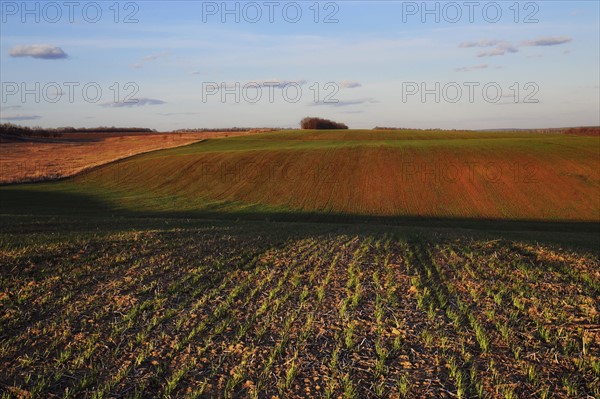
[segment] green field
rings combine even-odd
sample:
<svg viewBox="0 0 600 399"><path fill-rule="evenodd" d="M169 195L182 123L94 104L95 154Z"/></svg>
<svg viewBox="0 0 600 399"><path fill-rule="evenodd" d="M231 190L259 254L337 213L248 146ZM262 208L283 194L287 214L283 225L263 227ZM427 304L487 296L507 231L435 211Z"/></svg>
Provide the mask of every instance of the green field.
<svg viewBox="0 0 600 399"><path fill-rule="evenodd" d="M215 140L128 158L58 182L0 187L0 391L2 398L306 398L588 398L600 396L600 138L553 134L393 131L304 132L286 131L254 136Z"/></svg>
<svg viewBox="0 0 600 399"><path fill-rule="evenodd" d="M47 210L61 208L70 212L103 211L176 216L222 216L226 214L244 217L331 220L359 217L390 219L499 220L504 221L570 221L599 223L600 216L600 138L549 134L415 131L346 131L325 132L283 131L274 133L226 139L209 140L185 147L146 154L111 164L59 183L15 186L1 189L2 206L9 208Z"/></svg>

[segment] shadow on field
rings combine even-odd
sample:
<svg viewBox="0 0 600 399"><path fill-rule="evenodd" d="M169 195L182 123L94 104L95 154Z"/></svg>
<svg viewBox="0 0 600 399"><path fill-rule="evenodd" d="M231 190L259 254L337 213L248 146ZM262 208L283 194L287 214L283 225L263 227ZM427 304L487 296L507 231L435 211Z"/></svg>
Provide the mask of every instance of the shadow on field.
<svg viewBox="0 0 600 399"><path fill-rule="evenodd" d="M135 211L115 207L107 201L102 201L96 196L58 190L40 190L13 187L0 190L0 213L4 218L12 216L32 216L38 219L55 220L58 224L58 219L77 219L78 223L73 224L74 229L88 229L82 221L87 220L94 226L103 225L102 229L121 228L134 225L144 225L187 224L209 220L228 222L235 221L238 226L253 222L286 222L316 224L334 224L348 227L352 226L365 230L400 227L420 230L433 228L437 230L463 234L469 232L479 234L497 232L508 238L546 241L561 244L574 244L594 248L600 243L600 223L592 222L563 222L523 221L453 218L394 217L295 212L255 212L183 211L179 212L147 211ZM2 230L6 232L6 224Z"/></svg>

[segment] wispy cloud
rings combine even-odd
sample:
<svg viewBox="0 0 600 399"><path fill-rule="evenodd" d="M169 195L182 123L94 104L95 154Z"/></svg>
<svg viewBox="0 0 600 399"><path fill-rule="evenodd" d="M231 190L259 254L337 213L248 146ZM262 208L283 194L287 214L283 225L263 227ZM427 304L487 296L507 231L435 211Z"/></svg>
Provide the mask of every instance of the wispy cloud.
<svg viewBox="0 0 600 399"><path fill-rule="evenodd" d="M513 47L508 47L504 48L502 47L498 47L490 51L481 52L477 54L477 58L496 56L501 56L506 54L507 53L515 53L519 50Z"/></svg>
<svg viewBox="0 0 600 399"><path fill-rule="evenodd" d="M161 53L150 55L143 57L141 61L131 66L135 69L138 69L143 68L144 65L151 62L158 60L158 59L167 58L171 55L169 52L163 52L165 53Z"/></svg>
<svg viewBox="0 0 600 399"><path fill-rule="evenodd" d="M486 69L488 68L488 64L479 64L481 65L470 66L460 67L455 69L456 72L466 72L476 70Z"/></svg>
<svg viewBox="0 0 600 399"><path fill-rule="evenodd" d="M560 37L542 37L532 40L524 41L520 44L523 46L552 46L559 45L571 42L573 38L562 36Z"/></svg>
<svg viewBox="0 0 600 399"><path fill-rule="evenodd" d="M463 42L459 44L459 48L484 48L493 47L493 49L486 51L482 51L477 54L479 58L483 57L502 56L506 54L519 52L518 47L553 46L571 42L573 38L561 36L562 37L542 37L532 40L522 41L519 46L514 45L509 41L493 39L494 40L483 40Z"/></svg>
<svg viewBox="0 0 600 399"><path fill-rule="evenodd" d="M3 111L8 110L21 109L24 107L20 105L12 105L10 106L0 106L0 110Z"/></svg>
<svg viewBox="0 0 600 399"><path fill-rule="evenodd" d="M155 115L164 116L183 116L198 115L201 113L197 112L173 112L169 113L158 113Z"/></svg>
<svg viewBox="0 0 600 399"><path fill-rule="evenodd" d="M508 41L493 39L495 40L481 40L477 41L465 42L459 44L459 48L481 48L494 47L492 50L479 52L476 57L482 57L499 56L504 55L507 53L515 53L519 50Z"/></svg>
<svg viewBox="0 0 600 399"><path fill-rule="evenodd" d="M334 102L316 102L310 103L310 105L317 106L324 106L341 107L345 107L358 105L371 104L379 103L380 102L370 97L366 98L359 99L349 100Z"/></svg>
<svg viewBox="0 0 600 399"><path fill-rule="evenodd" d="M294 80L270 79L265 80L255 80L240 82L242 81L232 81L224 83L226 89L230 89L235 88L238 86L242 87L246 86L247 87L257 86L262 87L272 87L281 89L287 86L292 85L297 85L302 86L306 85L308 81L304 79ZM216 83L219 87L223 85L223 82L220 83L216 82L205 82L208 83Z"/></svg>
<svg viewBox="0 0 600 399"><path fill-rule="evenodd" d="M48 60L63 59L68 58L68 55L59 47L47 44L35 44L33 45L20 45L13 47L10 51L9 55L12 57L30 57L38 59L44 59Z"/></svg>
<svg viewBox="0 0 600 399"><path fill-rule="evenodd" d="M110 102L99 104L100 106L112 108L128 108L145 106L150 105L159 105L166 104L166 102L161 100L148 98L140 98L135 100L131 100L127 102Z"/></svg>
<svg viewBox="0 0 600 399"><path fill-rule="evenodd" d="M283 80L274 79L270 80L259 81L253 82L263 86L267 86L269 85L274 86L278 88L284 88L285 86L292 85L297 85L302 86L307 85L308 81L304 79L294 80Z"/></svg>
<svg viewBox="0 0 600 399"><path fill-rule="evenodd" d="M347 80L343 80L339 82L339 86L340 88L349 89L355 88L362 87L362 84L359 82Z"/></svg>
<svg viewBox="0 0 600 399"><path fill-rule="evenodd" d="M42 118L41 116L37 115L27 115L17 114L15 115L11 115L1 116L0 119L8 121L24 121L37 120Z"/></svg>
<svg viewBox="0 0 600 399"><path fill-rule="evenodd" d="M502 46L506 45L510 45L510 43L506 41L498 40L487 40L483 40L473 41L463 42L459 44L459 48L463 48L484 47L490 47L502 45Z"/></svg>

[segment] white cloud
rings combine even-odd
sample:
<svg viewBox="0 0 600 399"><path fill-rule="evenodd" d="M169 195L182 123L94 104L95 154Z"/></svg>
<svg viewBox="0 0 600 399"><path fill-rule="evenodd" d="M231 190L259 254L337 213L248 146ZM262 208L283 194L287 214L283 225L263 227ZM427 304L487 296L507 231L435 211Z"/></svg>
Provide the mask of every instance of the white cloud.
<svg viewBox="0 0 600 399"><path fill-rule="evenodd" d="M22 45L16 46L11 49L9 53L11 57L30 57L38 59L45 59L49 60L54 59L61 59L68 58L68 55L59 47L47 44L36 44L32 45Z"/></svg>

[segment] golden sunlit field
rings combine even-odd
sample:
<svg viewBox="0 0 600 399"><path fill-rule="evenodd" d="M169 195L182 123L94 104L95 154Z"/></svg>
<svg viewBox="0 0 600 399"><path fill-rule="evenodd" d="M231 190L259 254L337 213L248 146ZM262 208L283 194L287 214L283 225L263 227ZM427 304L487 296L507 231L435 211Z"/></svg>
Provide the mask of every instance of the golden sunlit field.
<svg viewBox="0 0 600 399"><path fill-rule="evenodd" d="M127 157L145 152L185 145L208 138L229 137L244 134L237 132L220 133L216 132L212 133L198 133L108 134L96 133L64 134L58 138L36 138L30 139L0 138L0 183L6 183L30 181L41 181L71 176L86 169Z"/></svg>

